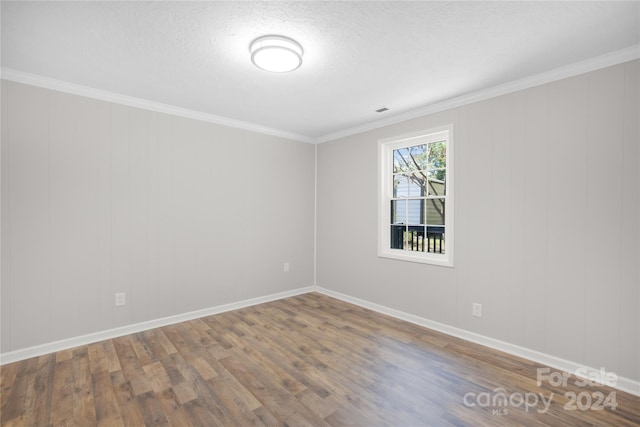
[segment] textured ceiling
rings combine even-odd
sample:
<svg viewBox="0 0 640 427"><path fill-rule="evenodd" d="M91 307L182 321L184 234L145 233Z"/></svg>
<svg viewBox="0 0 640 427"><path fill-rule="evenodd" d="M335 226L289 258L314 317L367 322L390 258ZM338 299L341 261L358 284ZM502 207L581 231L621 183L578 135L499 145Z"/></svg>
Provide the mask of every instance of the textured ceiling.
<svg viewBox="0 0 640 427"><path fill-rule="evenodd" d="M173 2L2 2L2 67L267 127L315 139L450 99L639 44L639 2ZM262 72L251 64L247 48L253 39L266 34L279 34L295 38L305 49L303 67L287 75ZM391 110L381 114L374 111L384 105Z"/></svg>

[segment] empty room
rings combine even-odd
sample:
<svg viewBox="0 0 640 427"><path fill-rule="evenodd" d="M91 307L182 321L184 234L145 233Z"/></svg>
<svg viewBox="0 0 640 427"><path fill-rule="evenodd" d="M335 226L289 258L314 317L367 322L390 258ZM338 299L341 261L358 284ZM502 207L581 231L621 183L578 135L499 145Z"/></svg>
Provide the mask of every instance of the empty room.
<svg viewBox="0 0 640 427"><path fill-rule="evenodd" d="M640 426L640 2L392 1L4 1L0 1L1 105L0 426L575 426Z"/></svg>

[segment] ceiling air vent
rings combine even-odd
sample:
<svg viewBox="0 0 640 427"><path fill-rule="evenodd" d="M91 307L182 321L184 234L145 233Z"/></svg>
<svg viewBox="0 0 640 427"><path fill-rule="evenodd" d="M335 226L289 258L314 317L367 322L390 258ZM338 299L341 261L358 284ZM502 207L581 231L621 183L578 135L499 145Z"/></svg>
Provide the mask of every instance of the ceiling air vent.
<svg viewBox="0 0 640 427"><path fill-rule="evenodd" d="M374 110L378 113L380 113L390 110L386 107L381 107L383 108L378 108L380 109Z"/></svg>

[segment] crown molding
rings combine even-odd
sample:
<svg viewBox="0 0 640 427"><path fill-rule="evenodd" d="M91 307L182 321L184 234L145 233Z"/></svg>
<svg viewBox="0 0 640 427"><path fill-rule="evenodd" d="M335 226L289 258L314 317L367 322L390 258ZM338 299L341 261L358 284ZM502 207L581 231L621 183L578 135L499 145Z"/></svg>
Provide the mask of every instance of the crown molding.
<svg viewBox="0 0 640 427"><path fill-rule="evenodd" d="M315 139L311 137L238 120L192 110L107 91L54 79L9 68L2 67L0 76L2 79L29 85L104 101L153 111L215 124L277 137L308 143L316 143Z"/></svg>
<svg viewBox="0 0 640 427"><path fill-rule="evenodd" d="M373 130L427 115L459 107L473 103L537 86L604 68L640 58L640 43L627 48L612 52L545 72L507 83L463 95L419 108L387 118L367 123L316 138L316 143L322 143Z"/></svg>
<svg viewBox="0 0 640 427"><path fill-rule="evenodd" d="M640 43L629 47L518 80L463 95L408 111L397 115L341 130L315 138L310 136L289 132L252 123L187 109L62 81L3 67L0 74L2 79L77 95L173 115L268 135L309 143L323 143L407 121L413 119L477 102L593 71L640 58Z"/></svg>

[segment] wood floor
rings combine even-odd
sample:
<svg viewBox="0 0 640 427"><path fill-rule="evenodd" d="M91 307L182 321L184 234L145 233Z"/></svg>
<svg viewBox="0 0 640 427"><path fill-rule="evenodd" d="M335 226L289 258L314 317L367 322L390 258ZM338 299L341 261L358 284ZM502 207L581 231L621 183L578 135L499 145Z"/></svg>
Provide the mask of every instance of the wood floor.
<svg viewBox="0 0 640 427"><path fill-rule="evenodd" d="M315 293L312 293L92 344L7 365L1 367L1 426L133 426L156 425L187 426L328 426L464 426L549 425L640 426L640 398L605 387L577 387L575 378L570 378L566 387L553 387L547 379L537 386L535 363L425 329ZM598 393L611 397L605 410L597 410ZM551 403L546 411L542 397ZM573 392L578 402L571 403ZM609 407L615 400L616 410Z"/></svg>

